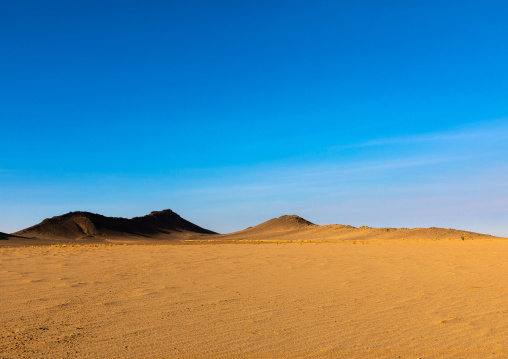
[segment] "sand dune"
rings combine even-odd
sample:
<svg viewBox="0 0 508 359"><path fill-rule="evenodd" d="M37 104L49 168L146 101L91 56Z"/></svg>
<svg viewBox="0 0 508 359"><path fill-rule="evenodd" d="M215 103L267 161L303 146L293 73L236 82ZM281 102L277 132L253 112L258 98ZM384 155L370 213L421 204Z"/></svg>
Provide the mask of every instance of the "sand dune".
<svg viewBox="0 0 508 359"><path fill-rule="evenodd" d="M218 239L234 240L241 239L252 239L257 238L270 239L276 237L284 236L289 237L298 236L299 233L308 231L308 230L321 227L296 215L286 215L272 219L252 227L236 232L215 236Z"/></svg>
<svg viewBox="0 0 508 359"><path fill-rule="evenodd" d="M170 210L155 211L143 217L135 217L130 219L115 217L108 217L87 212L72 212L47 219L38 224L13 234L24 236L49 239L60 239L95 238L120 238L136 236L139 237L152 238L160 236L176 235L186 233L213 234L214 232L208 230L200 227L184 219L177 214Z"/></svg>

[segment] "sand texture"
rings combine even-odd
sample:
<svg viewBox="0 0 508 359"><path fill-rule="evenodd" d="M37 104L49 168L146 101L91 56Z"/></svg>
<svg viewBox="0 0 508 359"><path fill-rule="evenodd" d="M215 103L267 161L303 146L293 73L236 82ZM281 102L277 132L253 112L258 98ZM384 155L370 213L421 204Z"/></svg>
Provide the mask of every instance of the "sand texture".
<svg viewBox="0 0 508 359"><path fill-rule="evenodd" d="M0 291L2 298L0 309L0 358L121 357L238 358L508 358L508 240L398 240L309 241L288 243L232 241L228 244L51 246L0 248Z"/></svg>

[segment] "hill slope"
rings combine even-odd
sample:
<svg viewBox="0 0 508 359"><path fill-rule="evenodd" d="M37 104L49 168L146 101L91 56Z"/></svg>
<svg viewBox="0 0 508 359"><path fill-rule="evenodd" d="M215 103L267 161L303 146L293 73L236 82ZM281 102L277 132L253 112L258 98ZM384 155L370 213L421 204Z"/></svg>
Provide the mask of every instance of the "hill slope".
<svg viewBox="0 0 508 359"><path fill-rule="evenodd" d="M240 231L244 233L249 232L259 232L282 231L286 231L306 229L306 228L316 226L316 225L311 222L306 220L303 218L296 215L283 215L283 216L271 219L256 226Z"/></svg>
<svg viewBox="0 0 508 359"><path fill-rule="evenodd" d="M171 210L155 211L143 217L136 217L129 219L118 217L109 217L88 212L71 212L63 215L50 218L44 220L38 224L15 233L15 235L28 236L42 238L50 238L73 239L87 237L106 238L128 237L132 236L151 237L171 234L186 233L211 234L215 233L194 224L184 219Z"/></svg>
<svg viewBox="0 0 508 359"><path fill-rule="evenodd" d="M5 240L9 239L10 235L6 234L7 233L0 232L0 240Z"/></svg>
<svg viewBox="0 0 508 359"><path fill-rule="evenodd" d="M222 239L248 239L252 240L257 239L264 240L278 238L281 236L286 236L291 237L300 235L306 233L310 230L319 226L296 215L283 215L283 216L271 219L258 225L239 231L219 236Z"/></svg>
<svg viewBox="0 0 508 359"><path fill-rule="evenodd" d="M398 239L421 239L425 240L442 239L480 239L497 238L489 235L459 230L433 227L429 228L373 228L365 226L357 227L346 225L335 224L322 226L314 224L298 216L294 215L289 216L285 215L265 222L253 227L250 227L244 230L218 236L217 239L224 240L319 240L360 240L379 239L383 240Z"/></svg>

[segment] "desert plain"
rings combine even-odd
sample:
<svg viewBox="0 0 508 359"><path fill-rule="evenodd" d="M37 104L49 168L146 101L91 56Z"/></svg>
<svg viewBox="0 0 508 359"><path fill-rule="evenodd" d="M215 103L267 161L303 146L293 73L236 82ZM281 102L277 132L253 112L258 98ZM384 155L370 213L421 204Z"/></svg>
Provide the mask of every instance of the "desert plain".
<svg viewBox="0 0 508 359"><path fill-rule="evenodd" d="M2 298L0 309L0 358L63 358L67 357L146 358L508 358L508 240L481 234L436 228L406 229L355 227L341 225L317 226L296 216L283 216L242 231L225 235L180 229L169 226L145 236L146 232L113 237L105 222L81 214L50 221L51 226L58 225L58 232L47 225L16 233L17 238L6 234L0 244L0 291ZM73 233L73 222L83 236L64 237ZM22 237L35 231L39 231L40 237Z"/></svg>

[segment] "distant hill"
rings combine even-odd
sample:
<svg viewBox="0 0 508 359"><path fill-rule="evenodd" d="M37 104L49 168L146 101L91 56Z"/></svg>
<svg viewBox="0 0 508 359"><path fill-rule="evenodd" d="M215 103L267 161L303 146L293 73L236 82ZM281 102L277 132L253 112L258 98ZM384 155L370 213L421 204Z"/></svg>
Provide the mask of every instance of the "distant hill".
<svg viewBox="0 0 508 359"><path fill-rule="evenodd" d="M118 217L109 217L88 212L71 212L63 215L50 218L44 220L38 224L15 233L13 234L28 237L46 238L59 239L73 239L86 237L107 238L129 237L136 236L152 238L163 235L183 233L214 234L215 232L200 227L184 219L174 212L168 209L166 210L152 212L145 216L129 219Z"/></svg>
<svg viewBox="0 0 508 359"><path fill-rule="evenodd" d="M171 210L165 210L152 212L145 216L128 219L117 217L109 217L88 212L73 212L43 220L41 223L12 234L0 233L0 240L14 239L19 235L26 238L17 237L22 242L30 238L40 239L37 243L43 244L52 240L58 241L65 240L85 239L99 241L110 240L155 239L175 239L217 241L236 241L240 240L255 241L277 241L362 240L419 240L448 239L455 240L499 238L493 236L454 229L438 228L373 228L365 226L359 227L338 224L326 225L317 225L297 215L285 215L271 219L258 225L240 231L227 234L219 234L196 225L184 219ZM13 241L3 241L4 245Z"/></svg>
<svg viewBox="0 0 508 359"><path fill-rule="evenodd" d="M18 236L13 234L9 234L1 232L0 233L0 240L18 239L27 239L24 237Z"/></svg>
<svg viewBox="0 0 508 359"><path fill-rule="evenodd" d="M333 224L335 225L328 225L320 226L314 235L325 238L342 239L356 239L360 240L369 239L421 239L425 240L442 239L460 239L497 238L490 235L454 229L433 227L427 228L374 228L366 226L357 227Z"/></svg>
<svg viewBox="0 0 508 359"><path fill-rule="evenodd" d="M1 232L0 233L0 240L5 240L9 238L9 235L5 233Z"/></svg>
<svg viewBox="0 0 508 359"><path fill-rule="evenodd" d="M317 226L315 224L303 218L296 215L284 215L279 217L271 219L256 226L246 229L241 232L262 232L296 230L302 229L310 227Z"/></svg>
<svg viewBox="0 0 508 359"><path fill-rule="evenodd" d="M297 236L301 233L305 233L312 228L320 227L319 226L303 218L296 215L283 215L269 220L260 224L237 232L221 235L219 237L224 240L231 239L237 240L238 239L248 239L252 240L259 239L267 240L280 237L281 236Z"/></svg>
<svg viewBox="0 0 508 359"><path fill-rule="evenodd" d="M454 239L497 238L489 235L453 229L439 228L415 228L411 229L405 228L373 228L365 226L359 227L338 224L326 225L316 225L296 215L287 215L272 219L255 226L237 232L216 236L220 240L333 240L342 240L397 239Z"/></svg>

